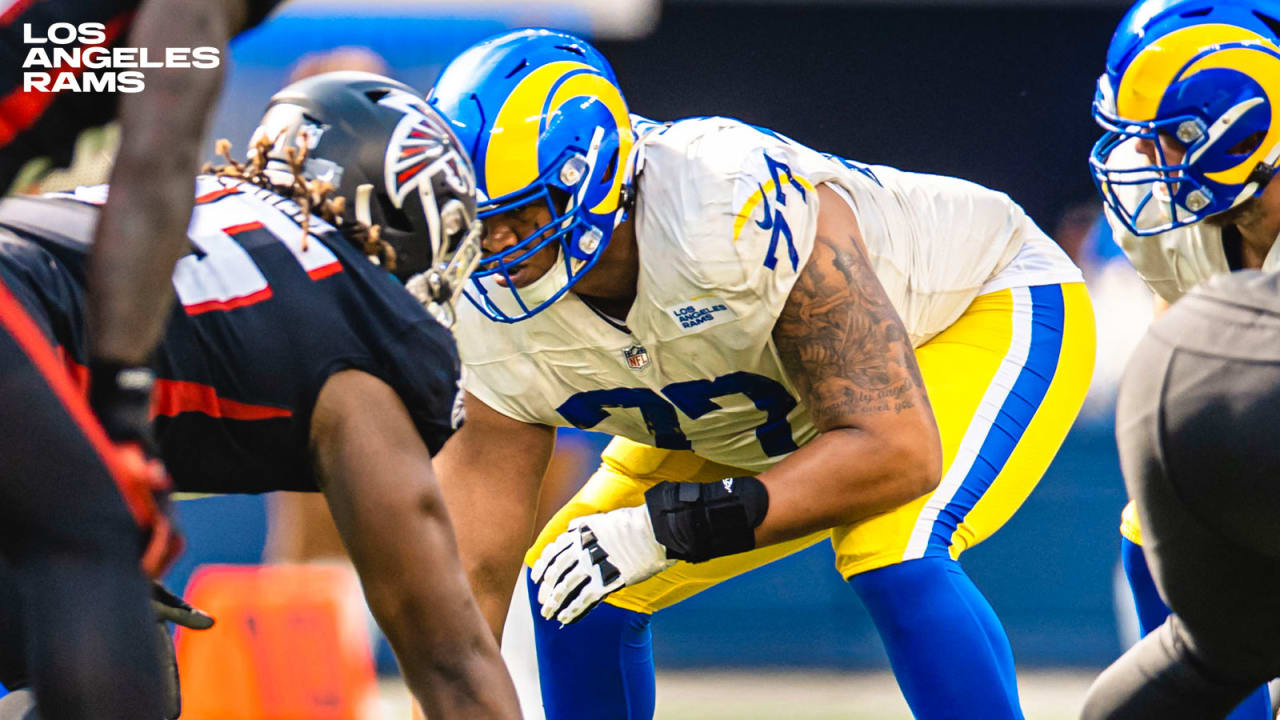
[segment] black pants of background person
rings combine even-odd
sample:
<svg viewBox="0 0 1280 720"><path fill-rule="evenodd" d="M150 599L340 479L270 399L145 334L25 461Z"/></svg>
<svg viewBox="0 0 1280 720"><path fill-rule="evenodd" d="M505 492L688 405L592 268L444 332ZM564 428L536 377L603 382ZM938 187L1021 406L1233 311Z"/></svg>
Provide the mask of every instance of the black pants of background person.
<svg viewBox="0 0 1280 720"><path fill-rule="evenodd" d="M37 319L0 277L0 674L5 685L33 683L43 720L149 720L163 717L164 699L161 665L151 641L154 622L149 602L149 588L139 566L143 538L122 496L103 453L105 436L60 364Z"/></svg>
<svg viewBox="0 0 1280 720"><path fill-rule="evenodd" d="M1121 384L1117 409L1117 436L1127 491L1136 500L1143 534L1143 548L1159 591L1174 614L1105 671L1091 687L1082 717L1086 720L1145 718L1200 720L1221 718L1260 684L1280 675L1280 275L1251 271L1218 278L1180 300L1154 325L1133 356Z"/></svg>

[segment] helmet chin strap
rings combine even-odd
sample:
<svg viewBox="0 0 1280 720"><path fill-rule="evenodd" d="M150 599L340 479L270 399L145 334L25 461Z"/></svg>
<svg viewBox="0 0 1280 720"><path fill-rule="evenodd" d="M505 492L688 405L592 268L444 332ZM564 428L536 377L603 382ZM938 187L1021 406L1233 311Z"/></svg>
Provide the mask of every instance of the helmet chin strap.
<svg viewBox="0 0 1280 720"><path fill-rule="evenodd" d="M526 311L515 298L517 293L527 308L531 309L548 300L568 284L570 267L566 267L562 248L557 247L556 259L548 271L525 287L519 288L503 287L497 284L496 275L490 275L473 280L482 284L485 289L487 300L508 316L524 315ZM572 270L577 273L586 261L571 259Z"/></svg>

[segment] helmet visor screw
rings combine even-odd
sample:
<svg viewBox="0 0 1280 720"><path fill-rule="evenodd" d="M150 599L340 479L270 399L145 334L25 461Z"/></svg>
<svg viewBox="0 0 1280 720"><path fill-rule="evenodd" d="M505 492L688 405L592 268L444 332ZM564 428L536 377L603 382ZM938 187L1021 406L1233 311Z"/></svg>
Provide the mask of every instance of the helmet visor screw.
<svg viewBox="0 0 1280 720"><path fill-rule="evenodd" d="M598 228L592 227L582 235L578 242L579 247L582 252L588 254L593 253L599 247L603 232Z"/></svg>
<svg viewBox="0 0 1280 720"><path fill-rule="evenodd" d="M1194 212L1197 212L1207 207L1210 201L1203 191L1197 190L1188 194L1186 202L1187 208Z"/></svg>
<svg viewBox="0 0 1280 720"><path fill-rule="evenodd" d="M582 178L585 173L587 164L585 159L580 155L574 155L567 160L561 168L559 178L562 184L568 187L576 185Z"/></svg>
<svg viewBox="0 0 1280 720"><path fill-rule="evenodd" d="M1185 144L1191 143L1199 139L1202 134L1200 127L1194 120L1186 120L1179 124L1176 133L1176 137Z"/></svg>

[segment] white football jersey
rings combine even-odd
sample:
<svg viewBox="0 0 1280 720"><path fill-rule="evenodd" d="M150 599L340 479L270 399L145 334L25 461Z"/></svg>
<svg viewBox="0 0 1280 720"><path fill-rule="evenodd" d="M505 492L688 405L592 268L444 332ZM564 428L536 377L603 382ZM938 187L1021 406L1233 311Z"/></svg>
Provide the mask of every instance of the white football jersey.
<svg viewBox="0 0 1280 720"><path fill-rule="evenodd" d="M1013 286L1082 281L1079 271L1006 195L960 180L860 165L821 154L773 133L724 118L698 118L663 126L646 124L636 149L636 229L640 266L636 299L622 326L607 321L570 292L532 318L511 324L493 323L464 301L455 328L465 369L463 386L486 404L519 421L551 425L575 425L666 448L692 449L706 459L759 472L817 435L806 407L783 369L770 334L813 247L818 213L816 186L828 182L851 201L875 269L917 346L950 325L979 294Z"/></svg>
<svg viewBox="0 0 1280 720"><path fill-rule="evenodd" d="M1144 282L1165 301L1172 303L1195 286L1215 275L1231 272L1224 248L1222 229L1204 221L1151 236L1138 236L1129 231L1107 207L1105 215L1114 237ZM1110 161L1122 167L1142 167L1148 162L1138 150L1135 139L1114 149ZM1116 186L1117 193L1128 207L1135 207L1148 188L1142 185ZM1280 269L1280 242L1276 242L1268 253L1261 268L1265 271ZM1152 214L1168 214L1160 203L1153 200L1144 210L1140 220L1153 220Z"/></svg>

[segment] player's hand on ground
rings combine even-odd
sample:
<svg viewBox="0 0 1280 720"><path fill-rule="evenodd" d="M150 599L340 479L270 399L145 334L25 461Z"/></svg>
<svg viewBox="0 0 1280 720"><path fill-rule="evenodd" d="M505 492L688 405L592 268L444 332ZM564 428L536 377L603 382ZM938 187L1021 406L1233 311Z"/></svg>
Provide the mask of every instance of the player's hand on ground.
<svg viewBox="0 0 1280 720"><path fill-rule="evenodd" d="M638 583L671 566L675 561L667 558L665 549L655 538L648 510L644 505L576 518L570 522L569 528L545 548L533 567L531 577L539 586L537 597L544 619L557 619L563 626L575 622L611 593L623 587Z"/></svg>

